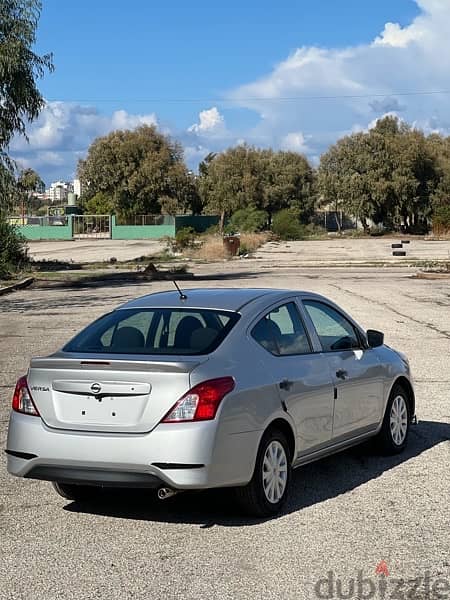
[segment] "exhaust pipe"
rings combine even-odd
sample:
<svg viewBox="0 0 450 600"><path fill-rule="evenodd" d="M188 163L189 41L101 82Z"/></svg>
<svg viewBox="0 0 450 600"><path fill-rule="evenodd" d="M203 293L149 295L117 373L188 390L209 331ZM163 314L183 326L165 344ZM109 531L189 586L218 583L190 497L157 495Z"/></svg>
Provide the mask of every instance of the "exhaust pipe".
<svg viewBox="0 0 450 600"><path fill-rule="evenodd" d="M170 488L166 487L162 487L158 489L157 496L159 500L164 500L174 496L175 495L179 493L179 492Z"/></svg>

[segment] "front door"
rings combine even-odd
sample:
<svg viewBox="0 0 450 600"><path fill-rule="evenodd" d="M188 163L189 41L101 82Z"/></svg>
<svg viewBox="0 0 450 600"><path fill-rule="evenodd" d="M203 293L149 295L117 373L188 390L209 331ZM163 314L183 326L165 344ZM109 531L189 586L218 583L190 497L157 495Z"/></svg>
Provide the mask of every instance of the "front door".
<svg viewBox="0 0 450 600"><path fill-rule="evenodd" d="M335 400L333 422L333 441L339 441L359 435L376 428L382 418L383 398L383 388L382 367L374 351L365 347L354 325L336 309L323 302L315 300L304 300L303 303L317 334L328 363L335 388Z"/></svg>

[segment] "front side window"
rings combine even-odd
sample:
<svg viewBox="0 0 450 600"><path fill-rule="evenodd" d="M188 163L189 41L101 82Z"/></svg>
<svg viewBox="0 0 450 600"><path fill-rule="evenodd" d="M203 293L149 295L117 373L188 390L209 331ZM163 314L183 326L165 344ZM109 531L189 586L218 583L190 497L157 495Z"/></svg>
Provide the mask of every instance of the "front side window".
<svg viewBox="0 0 450 600"><path fill-rule="evenodd" d="M347 350L360 347L360 343L354 326L340 313L328 305L321 302L310 300L304 300L303 303L312 321L324 351L326 352L343 350Z"/></svg>
<svg viewBox="0 0 450 600"><path fill-rule="evenodd" d="M82 353L103 353L191 355L209 353L216 349L240 317L237 313L211 310L168 309L161 309L128 309L118 310L104 316L90 325L64 347L64 351Z"/></svg>
<svg viewBox="0 0 450 600"><path fill-rule="evenodd" d="M277 356L304 354L310 353L311 349L307 335L295 303L288 303L273 310L260 320L251 331L251 335L260 345L273 354Z"/></svg>

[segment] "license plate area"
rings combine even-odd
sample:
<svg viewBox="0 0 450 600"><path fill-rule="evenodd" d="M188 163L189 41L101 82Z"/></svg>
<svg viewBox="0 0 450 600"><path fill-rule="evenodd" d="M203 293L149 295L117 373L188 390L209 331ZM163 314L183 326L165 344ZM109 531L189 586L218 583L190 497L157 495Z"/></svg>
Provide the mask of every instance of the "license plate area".
<svg viewBox="0 0 450 600"><path fill-rule="evenodd" d="M59 421L76 425L96 425L129 426L137 425L141 420L148 401L148 395L130 396L104 396L98 397L87 395L75 395L58 392L55 404L56 414Z"/></svg>

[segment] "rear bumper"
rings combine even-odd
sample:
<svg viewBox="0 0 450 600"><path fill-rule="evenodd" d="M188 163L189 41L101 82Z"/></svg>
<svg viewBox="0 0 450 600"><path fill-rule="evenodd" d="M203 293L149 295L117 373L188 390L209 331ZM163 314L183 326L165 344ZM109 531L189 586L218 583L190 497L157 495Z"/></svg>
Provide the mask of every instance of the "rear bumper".
<svg viewBox="0 0 450 600"><path fill-rule="evenodd" d="M38 466L32 468L25 476L25 478L35 479L70 484L78 484L119 488L159 488L165 484L158 476L144 473L136 473L124 471L113 471L97 469L55 466Z"/></svg>
<svg viewBox="0 0 450 600"><path fill-rule="evenodd" d="M112 434L58 430L47 427L40 418L11 412L7 444L7 468L9 473L19 477L111 487L151 487L167 486L176 489L200 489L243 484L251 479L254 462L254 448L258 445L259 432L230 435L220 435L216 420L197 423L160 424L152 432L145 434Z"/></svg>

